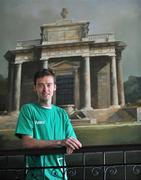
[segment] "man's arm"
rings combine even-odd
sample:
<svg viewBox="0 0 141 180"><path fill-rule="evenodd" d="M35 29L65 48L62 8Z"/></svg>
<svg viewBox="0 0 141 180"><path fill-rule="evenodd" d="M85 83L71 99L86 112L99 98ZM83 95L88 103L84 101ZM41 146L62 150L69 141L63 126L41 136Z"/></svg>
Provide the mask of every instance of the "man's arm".
<svg viewBox="0 0 141 180"><path fill-rule="evenodd" d="M22 143L25 148L39 148L52 147L63 146L67 148L67 153L70 154L74 151L72 150L78 149L82 147L82 145L78 140L71 137L68 138L63 140L38 140L27 135L22 135Z"/></svg>

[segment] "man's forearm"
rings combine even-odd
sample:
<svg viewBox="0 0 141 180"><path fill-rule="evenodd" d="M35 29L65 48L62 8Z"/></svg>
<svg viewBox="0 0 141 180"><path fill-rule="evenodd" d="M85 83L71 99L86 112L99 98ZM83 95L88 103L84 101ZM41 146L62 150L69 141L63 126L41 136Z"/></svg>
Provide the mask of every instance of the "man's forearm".
<svg viewBox="0 0 141 180"><path fill-rule="evenodd" d="M22 141L23 147L28 148L40 148L51 147L55 147L62 146L62 141L60 140L39 140L32 138L31 138L27 136L23 136Z"/></svg>
<svg viewBox="0 0 141 180"><path fill-rule="evenodd" d="M63 146L67 148L67 153L70 154L76 149L78 149L82 147L82 145L78 140L73 138L74 137L69 137L69 138L62 140L39 140L26 135L25 134L22 138L22 143L25 148L41 148L54 147Z"/></svg>

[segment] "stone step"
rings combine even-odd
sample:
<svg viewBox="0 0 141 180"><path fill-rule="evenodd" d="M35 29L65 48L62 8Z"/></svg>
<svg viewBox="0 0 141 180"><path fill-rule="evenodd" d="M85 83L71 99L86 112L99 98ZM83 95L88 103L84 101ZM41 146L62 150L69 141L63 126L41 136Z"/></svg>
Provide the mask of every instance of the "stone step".
<svg viewBox="0 0 141 180"><path fill-rule="evenodd" d="M103 123L126 122L132 122L136 121L136 118L126 111L126 109L118 108L110 108L108 109L92 110L82 110L74 112L74 114L72 114L70 118L71 118L73 122L74 120L73 124L81 124L85 123L96 124Z"/></svg>
<svg viewBox="0 0 141 180"><path fill-rule="evenodd" d="M71 122L73 126L77 126L90 125L91 124L91 120L89 119L85 118L83 119L72 119Z"/></svg>

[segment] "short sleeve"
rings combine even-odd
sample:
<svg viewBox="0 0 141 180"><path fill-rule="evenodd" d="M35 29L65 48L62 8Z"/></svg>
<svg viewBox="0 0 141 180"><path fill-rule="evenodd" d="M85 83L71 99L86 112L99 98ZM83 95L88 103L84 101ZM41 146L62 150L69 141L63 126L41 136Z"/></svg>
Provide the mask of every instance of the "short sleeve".
<svg viewBox="0 0 141 180"><path fill-rule="evenodd" d="M20 139L21 137L21 135L26 135L33 136L33 125L32 112L31 108L27 105L23 105L25 106L22 106L18 119L16 129L15 135L19 137Z"/></svg>
<svg viewBox="0 0 141 180"><path fill-rule="evenodd" d="M67 113L64 111L65 125L66 134L66 138L71 137L75 138L76 139L77 138L72 125L70 121L70 119Z"/></svg>

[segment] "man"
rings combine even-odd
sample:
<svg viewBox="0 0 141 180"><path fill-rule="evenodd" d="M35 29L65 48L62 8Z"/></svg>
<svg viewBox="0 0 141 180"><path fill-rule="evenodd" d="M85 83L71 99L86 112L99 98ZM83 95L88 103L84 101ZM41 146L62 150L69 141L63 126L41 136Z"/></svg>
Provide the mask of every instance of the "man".
<svg viewBox="0 0 141 180"><path fill-rule="evenodd" d="M54 73L48 69L42 69L35 74L34 79L34 88L37 94L38 99L38 103L29 103L22 106L18 119L16 130L16 135L22 139L22 143L24 147L29 148L38 148L53 147L62 146L66 147L66 152L69 154L73 153L74 150L82 147L81 143L77 139L74 131L67 114L63 109L52 104L52 99L54 91L56 90L55 77ZM36 169L28 171L26 179L31 180L35 180L33 179L39 180L43 179L56 180L63 179L63 174L61 168L55 169L52 168L43 170L39 169ZM59 166L63 165L63 155L46 155L48 156L32 157L28 157L28 166L30 167L35 166L33 167L54 166Z"/></svg>

